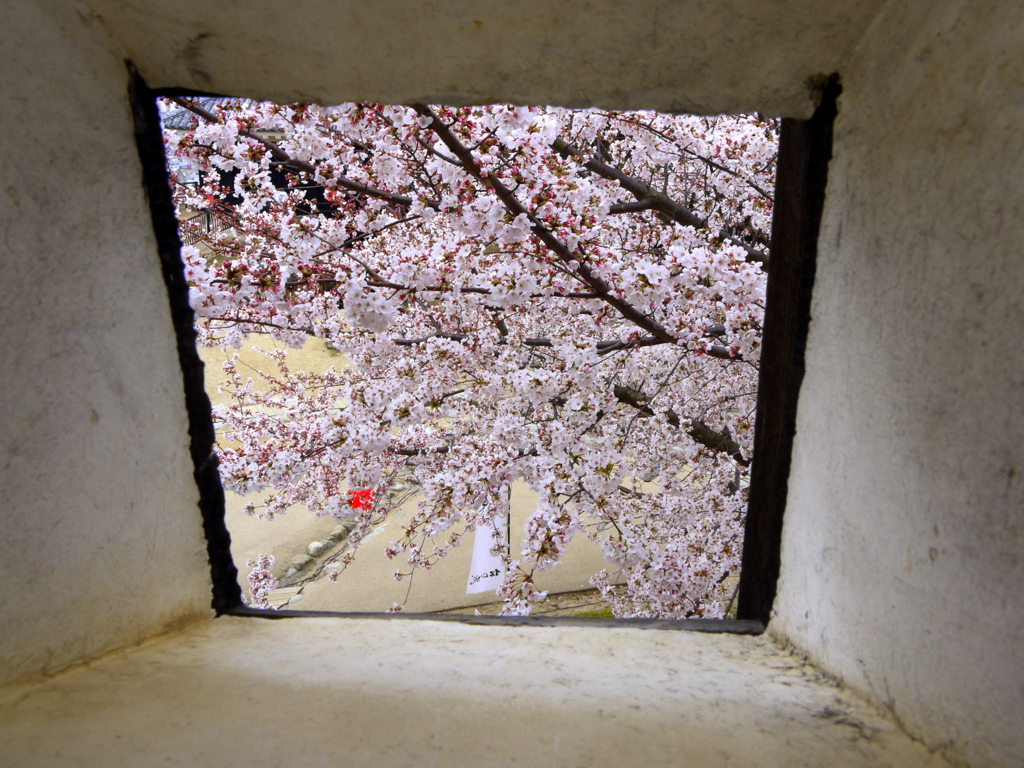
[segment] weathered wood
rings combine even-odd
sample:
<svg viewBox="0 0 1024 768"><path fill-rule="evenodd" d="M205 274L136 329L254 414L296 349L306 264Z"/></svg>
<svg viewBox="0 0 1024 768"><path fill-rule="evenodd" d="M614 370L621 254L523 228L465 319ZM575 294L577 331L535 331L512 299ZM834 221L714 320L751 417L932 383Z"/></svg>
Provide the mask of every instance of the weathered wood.
<svg viewBox="0 0 1024 768"><path fill-rule="evenodd" d="M212 608L220 615L242 604L237 572L230 550L230 538L225 522L225 500L214 451L215 433L210 402L204 386L204 365L197 351L193 311L189 303L189 287L185 278L177 220L168 176L162 132L156 102L156 93L149 89L136 69L129 65L129 95L133 113L136 141L143 172L143 182L148 199L176 338L179 360L183 375L184 396L189 425L190 448L211 569L212 585Z"/></svg>
<svg viewBox="0 0 1024 768"><path fill-rule="evenodd" d="M832 153L832 130L841 86L834 75L824 86L821 103L810 121L782 120L771 245L771 273L768 281L755 430L754 455L739 592L738 618L768 622L775 597L780 567L781 538L796 421L797 402L805 368L805 350L810 320L811 298L815 275L818 236L826 189L828 164Z"/></svg>
<svg viewBox="0 0 1024 768"><path fill-rule="evenodd" d="M291 610L262 610L243 606L227 612L234 616L276 620L311 618L335 618L453 622L474 625L548 627L579 626L619 629L645 629L755 635L763 633L764 625L759 621L700 619L682 620L660 619L616 619L573 617L524 616L480 616L469 614L394 613L375 612L371 613Z"/></svg>

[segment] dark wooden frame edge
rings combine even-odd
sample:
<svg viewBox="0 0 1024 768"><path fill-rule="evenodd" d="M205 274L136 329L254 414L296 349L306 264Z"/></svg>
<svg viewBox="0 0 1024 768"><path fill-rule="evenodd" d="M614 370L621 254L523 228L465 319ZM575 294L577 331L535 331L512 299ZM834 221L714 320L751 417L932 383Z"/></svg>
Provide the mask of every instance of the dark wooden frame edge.
<svg viewBox="0 0 1024 768"><path fill-rule="evenodd" d="M135 67L128 61L129 97L134 119L135 136L143 173L143 182L151 210L153 228L166 287L183 378L184 396L189 425L190 449L211 570L212 588L212 607L218 616L243 606L237 571L230 550L230 536L225 523L225 497L217 467L218 461L214 451L215 433L210 402L204 387L204 365L197 351L193 311L189 303L189 287L185 279L177 221L167 169L165 152L156 100L158 94L149 88Z"/></svg>
<svg viewBox="0 0 1024 768"><path fill-rule="evenodd" d="M780 573L782 532L796 423L797 403L805 370L805 352L811 316L811 302L816 270L817 244L826 191L828 167L831 158L833 125L837 112L837 99L843 89L834 74L824 83L819 106L810 120L783 119L780 136L764 327L763 331L754 442L754 450L737 609L737 619L769 623Z"/></svg>

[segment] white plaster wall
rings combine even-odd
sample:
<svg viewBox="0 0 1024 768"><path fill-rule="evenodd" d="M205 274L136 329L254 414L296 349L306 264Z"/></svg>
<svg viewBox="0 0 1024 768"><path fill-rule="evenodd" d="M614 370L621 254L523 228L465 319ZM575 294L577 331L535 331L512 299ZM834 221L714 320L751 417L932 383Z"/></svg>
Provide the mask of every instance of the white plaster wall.
<svg viewBox="0 0 1024 768"><path fill-rule="evenodd" d="M518 0L509 3L484 0L379 0L375 2L302 0L180 0L158 3L135 0L87 0L153 86L174 86L286 102L303 99L332 104L353 99L398 103L430 100L454 103L504 102L655 109L701 113L760 111L808 117L813 108L806 85L810 76L827 74L841 67L883 0L838 3L831 0L776 0L770 3L739 0Z"/></svg>
<svg viewBox="0 0 1024 768"><path fill-rule="evenodd" d="M1020 4L983 0L952 0L941 3L892 3L871 30L843 74L844 85L819 256L806 378L803 386L784 535L782 579L771 630L790 639L827 670L889 705L909 731L954 760L981 766L1024 765L1024 358L1024 79L1024 17Z"/></svg>
<svg viewBox="0 0 1024 768"><path fill-rule="evenodd" d="M134 141L123 58L108 43L103 28L74 2L5 1L0 35L0 259L6 295L0 305L0 609L0 683L47 672L144 638L172 624L209 614L208 567L189 458L181 379Z"/></svg>
<svg viewBox="0 0 1024 768"><path fill-rule="evenodd" d="M40 685L12 687L0 692L0 762L20 768L103 768L129 766L248 768L255 766L437 767L664 768L943 768L944 762L913 742L871 706L828 682L813 668L761 638L628 629L483 627L425 621L334 619L254 620L225 617L72 671Z"/></svg>

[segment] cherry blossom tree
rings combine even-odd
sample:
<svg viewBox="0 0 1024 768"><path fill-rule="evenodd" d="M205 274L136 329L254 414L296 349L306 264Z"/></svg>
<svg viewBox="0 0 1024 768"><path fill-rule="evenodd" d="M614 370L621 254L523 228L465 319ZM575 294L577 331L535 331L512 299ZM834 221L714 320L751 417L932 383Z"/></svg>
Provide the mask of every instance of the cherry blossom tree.
<svg viewBox="0 0 1024 768"><path fill-rule="evenodd" d="M401 540L387 545L399 578L433 566L471 529L504 524L511 482L523 479L541 500L523 531L514 533L501 592L509 612L524 613L545 596L535 586L535 573L557 566L572 537L583 536L602 546L609 566L592 579L619 616L722 617L729 599L726 577L738 573L750 462L777 139L776 124L757 117L712 118L554 108L267 104L223 100L210 109L183 97L172 101L197 116L193 131L165 133L169 154L199 165L201 182L175 185L181 207L211 214L220 226L193 231L183 220L186 263L201 343L238 345L255 333L295 346L317 336L344 353L347 364L321 375L289 370L283 352L271 350L259 376L228 362L234 404L214 411L221 428L221 473L227 487L243 495L262 491L264 501L248 510L270 518L301 502L317 514L357 520L345 566L374 521L391 512L397 483L416 483L423 492Z"/></svg>

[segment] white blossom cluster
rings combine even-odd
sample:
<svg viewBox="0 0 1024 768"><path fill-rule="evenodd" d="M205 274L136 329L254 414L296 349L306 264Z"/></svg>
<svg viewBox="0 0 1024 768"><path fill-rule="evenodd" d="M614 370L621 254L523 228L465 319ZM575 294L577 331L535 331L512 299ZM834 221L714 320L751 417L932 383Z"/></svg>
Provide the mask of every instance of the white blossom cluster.
<svg viewBox="0 0 1024 768"><path fill-rule="evenodd" d="M278 587L278 582L272 574L272 568L274 561L274 556L259 554L255 560L249 560L246 565L250 570L248 577L250 588L250 606L267 610L277 610L268 600L271 592Z"/></svg>
<svg viewBox="0 0 1024 768"><path fill-rule="evenodd" d="M317 513L360 520L351 540L356 545L382 513L398 476L423 488L418 510L386 553L402 562L399 575L434 566L465 533L506 510L509 484L524 479L541 500L506 568L507 611L525 612L544 595L534 587L535 572L557 566L572 538L584 535L604 548L609 568L594 579L621 616L722 617L730 597L727 576L738 574L753 431L777 140L776 123L753 117L712 118L516 107L248 105L227 103L186 136L168 136L169 148L204 170L200 185L176 185L181 210L208 212L221 223L184 252L202 342L239 345L249 334L267 334L291 346L319 337L343 352L348 364L324 374L291 372L279 353L259 375L228 363L234 404L219 410L223 481L239 493L264 492L260 515L274 516L301 502ZM377 501L372 510L353 509L347 489L369 489Z"/></svg>

